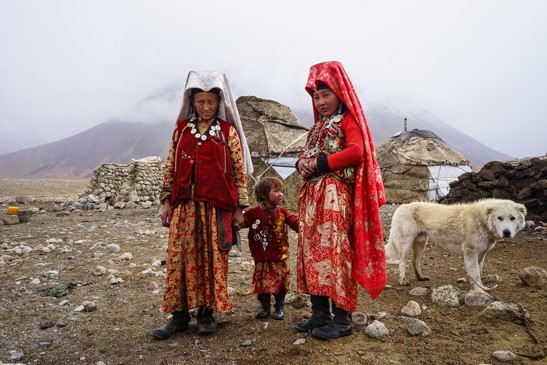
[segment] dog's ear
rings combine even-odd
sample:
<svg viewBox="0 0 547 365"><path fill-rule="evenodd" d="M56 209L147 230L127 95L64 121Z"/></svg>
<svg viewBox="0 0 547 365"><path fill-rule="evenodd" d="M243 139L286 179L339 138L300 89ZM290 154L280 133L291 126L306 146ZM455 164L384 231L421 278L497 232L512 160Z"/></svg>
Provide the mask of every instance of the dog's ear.
<svg viewBox="0 0 547 365"><path fill-rule="evenodd" d="M520 205L518 208L518 210L524 215L522 216L526 216L527 212L526 207L524 205Z"/></svg>

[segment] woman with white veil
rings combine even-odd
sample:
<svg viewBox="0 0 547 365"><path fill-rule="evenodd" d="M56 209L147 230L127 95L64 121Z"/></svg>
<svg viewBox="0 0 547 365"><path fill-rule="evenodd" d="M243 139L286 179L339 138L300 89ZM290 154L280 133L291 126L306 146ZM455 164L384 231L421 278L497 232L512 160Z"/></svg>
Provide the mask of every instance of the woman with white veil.
<svg viewBox="0 0 547 365"><path fill-rule="evenodd" d="M190 321L189 309L197 309L197 330L200 335L214 333L217 326L212 312L232 312L232 304L227 291L228 255L233 239L232 225L243 224L242 209L248 206L247 175L252 173L252 164L238 111L228 81L223 73L211 71L203 72L190 71L183 94L182 107L172 136L171 145L164 169L164 177L161 196L163 207L161 219L164 226L169 227L167 271L162 310L172 314L172 318L164 325L151 331L156 339L169 339L174 333L187 329Z"/></svg>

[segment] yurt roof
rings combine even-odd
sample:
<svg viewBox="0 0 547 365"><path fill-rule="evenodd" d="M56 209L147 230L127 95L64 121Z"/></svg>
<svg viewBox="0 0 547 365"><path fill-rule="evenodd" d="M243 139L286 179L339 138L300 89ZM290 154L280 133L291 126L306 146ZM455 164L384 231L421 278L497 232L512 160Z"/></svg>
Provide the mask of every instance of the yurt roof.
<svg viewBox="0 0 547 365"><path fill-rule="evenodd" d="M470 165L470 161L459 152L446 145L444 141L434 133L428 130L412 129L414 130L401 132L395 135L381 145L376 148L377 157L382 168L397 165L422 165L426 166L439 165L446 165L455 166Z"/></svg>

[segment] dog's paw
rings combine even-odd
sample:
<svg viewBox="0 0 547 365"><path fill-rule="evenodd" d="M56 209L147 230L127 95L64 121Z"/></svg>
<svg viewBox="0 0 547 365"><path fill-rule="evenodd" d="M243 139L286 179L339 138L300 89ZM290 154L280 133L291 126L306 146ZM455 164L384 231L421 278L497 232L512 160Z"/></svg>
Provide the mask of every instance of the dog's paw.
<svg viewBox="0 0 547 365"><path fill-rule="evenodd" d="M406 279L404 278L399 280L399 284L403 286L409 286L410 284L410 282Z"/></svg>
<svg viewBox="0 0 547 365"><path fill-rule="evenodd" d="M479 285L474 286L474 290L479 291L488 292L492 290L492 288L484 286L484 285L481 284ZM497 285L493 287L497 287Z"/></svg>

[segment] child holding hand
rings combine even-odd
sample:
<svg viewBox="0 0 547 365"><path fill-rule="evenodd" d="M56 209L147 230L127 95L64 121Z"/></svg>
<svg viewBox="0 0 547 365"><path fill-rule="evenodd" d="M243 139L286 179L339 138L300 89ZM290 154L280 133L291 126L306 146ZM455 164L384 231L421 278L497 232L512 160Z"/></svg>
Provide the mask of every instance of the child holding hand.
<svg viewBox="0 0 547 365"><path fill-rule="evenodd" d="M244 212L244 228L249 228L248 235L249 248L255 264L252 282L253 288L253 293L257 294L260 306L256 315L256 319L265 319L270 316L271 296L275 297L274 312L270 318L284 320L284 303L290 280L290 271L287 258L289 257L289 242L287 226L298 232L299 219L297 215L279 206L284 201L283 188L283 183L279 178L271 177L265 177L260 180L255 188L256 206Z"/></svg>

